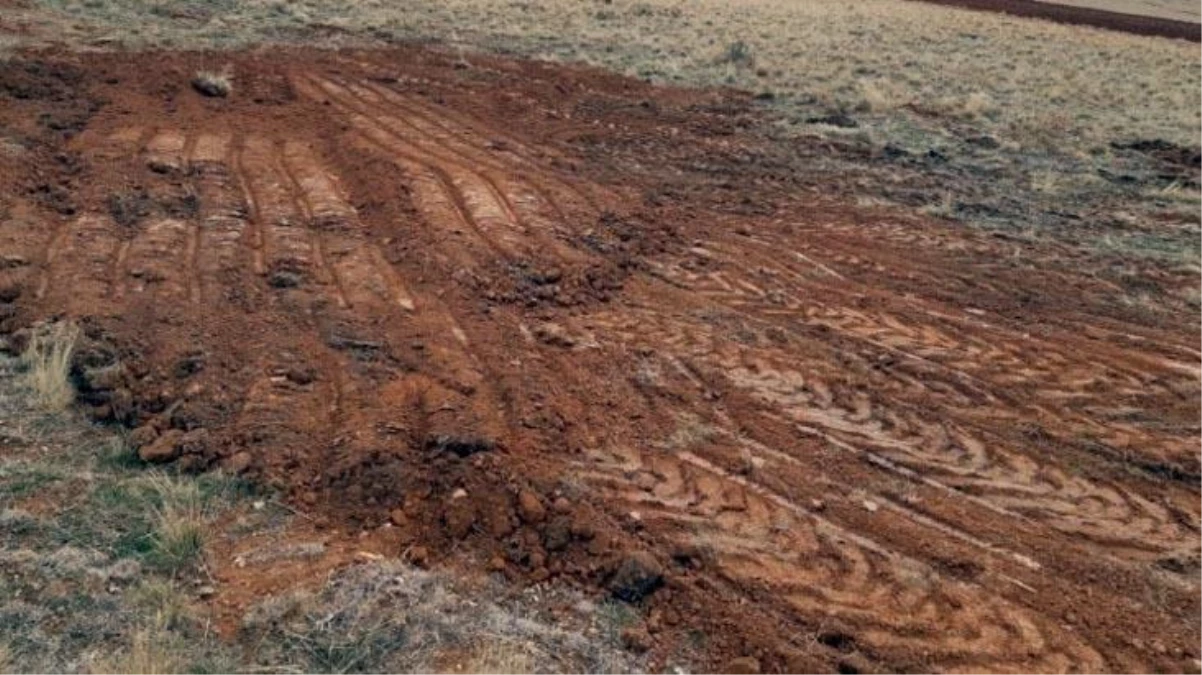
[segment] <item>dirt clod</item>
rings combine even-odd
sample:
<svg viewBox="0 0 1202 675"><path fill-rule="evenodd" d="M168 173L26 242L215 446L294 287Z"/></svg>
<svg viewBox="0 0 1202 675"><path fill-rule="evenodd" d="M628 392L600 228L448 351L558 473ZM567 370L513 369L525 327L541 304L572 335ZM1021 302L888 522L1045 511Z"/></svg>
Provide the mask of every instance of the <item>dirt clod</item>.
<svg viewBox="0 0 1202 675"><path fill-rule="evenodd" d="M620 641L624 648L636 653L643 653L649 650L653 644L651 636L644 626L633 626L622 629L620 633Z"/></svg>
<svg viewBox="0 0 1202 675"><path fill-rule="evenodd" d="M149 444L138 448L138 455L144 461L150 463L162 463L170 461L178 457L181 453L180 443L184 436L184 432L176 429L171 429L156 438Z"/></svg>
<svg viewBox="0 0 1202 675"><path fill-rule="evenodd" d="M529 524L537 524L542 522L546 516L546 510L538 496L534 493L528 490L521 490L518 495L518 512L523 521Z"/></svg>
<svg viewBox="0 0 1202 675"><path fill-rule="evenodd" d="M653 593L664 584L664 576L662 566L648 553L641 551L635 551L627 554L621 559L609 580L608 586L614 596L627 602L636 602Z"/></svg>

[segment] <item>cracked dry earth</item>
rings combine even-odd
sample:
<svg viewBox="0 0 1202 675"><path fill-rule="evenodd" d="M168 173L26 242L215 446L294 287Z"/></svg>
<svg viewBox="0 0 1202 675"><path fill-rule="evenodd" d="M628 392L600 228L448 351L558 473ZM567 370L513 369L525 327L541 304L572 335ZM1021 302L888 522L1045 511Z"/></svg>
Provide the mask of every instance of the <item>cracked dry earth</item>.
<svg viewBox="0 0 1202 675"><path fill-rule="evenodd" d="M1123 289L1090 273L1086 254L1052 244L1021 243L912 214L861 210L791 186L786 169L755 170L766 142L752 132L750 101L738 93L672 91L587 70L480 58L468 67L434 51L264 51L232 56L234 95L205 100L187 87L189 75L217 57L191 54L55 56L9 67L11 104L0 116L20 143L1 160L4 328L15 346L35 321L71 316L88 335L75 364L83 403L98 418L128 426L144 457L196 470L225 467L279 488L325 537L434 565L504 574L515 582L565 584L633 598L649 632L649 664L725 668L755 661L762 670L1196 670L1199 656L1199 363L1197 309L1138 307L1122 301ZM271 578L218 561L216 607L229 619ZM664 185L640 184L623 171L630 158L663 170ZM621 587L633 560L662 574L664 583Z"/></svg>

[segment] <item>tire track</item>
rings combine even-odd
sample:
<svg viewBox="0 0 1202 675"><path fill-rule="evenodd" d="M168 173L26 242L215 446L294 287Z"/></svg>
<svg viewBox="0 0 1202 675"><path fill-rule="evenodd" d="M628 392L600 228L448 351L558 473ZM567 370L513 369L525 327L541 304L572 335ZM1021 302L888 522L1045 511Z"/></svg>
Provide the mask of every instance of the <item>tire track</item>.
<svg viewBox="0 0 1202 675"><path fill-rule="evenodd" d="M943 402L944 421L932 421L896 405L888 406L841 387L831 387L822 374L832 368L827 362L808 359L794 352L778 352L767 337L753 337L749 346L719 337L704 324L643 312L622 316L594 316L589 319L607 335L636 345L662 343L676 356L711 377L721 378L752 394L755 399L801 426L815 428L853 447L866 449L913 473L927 477L959 493L967 493L1016 518L1030 518L1066 533L1082 535L1100 543L1121 543L1123 549L1177 552L1196 535L1196 523L1185 528L1166 508L1116 486L1098 484L1029 457L998 438L956 424L956 405Z"/></svg>
<svg viewBox="0 0 1202 675"><path fill-rule="evenodd" d="M1139 450L1163 461L1192 456L1185 441L1104 419L1120 417L1126 408L1110 403L1115 400L1146 399L1152 395L1174 396L1186 382L1179 373L1166 372L1160 359L1136 356L1120 360L1087 349L1085 358L1045 340L1017 334L974 318L955 316L912 299L907 302L934 319L933 324L914 324L887 310L863 311L853 308L877 294L866 288L845 288L810 280L803 286L781 282L794 274L760 264L755 270L759 278L751 282L730 257L719 270L694 272L677 265L659 265L658 275L733 310L804 334L812 334L812 326L821 326L843 338L852 338L910 359L950 369L955 387L969 385L987 400L1003 401L1003 407L1037 410L1041 416L1054 415L1059 418L1053 427L1073 430L1064 439L1088 435L1122 448L1131 447L1131 439L1144 436ZM707 262L715 256L704 249L694 249ZM842 304L816 298L845 299ZM880 298L883 303L896 304L892 298ZM935 378L946 379L946 374L932 373ZM974 337L988 331L988 338Z"/></svg>
<svg viewBox="0 0 1202 675"><path fill-rule="evenodd" d="M557 227L548 211L552 210L542 199L537 191L447 147L410 120L389 114L388 101L374 90L354 84L340 84L331 80L314 79L314 84L338 105L355 113L352 122L359 128L372 124L392 139L385 142L390 149L411 162L421 164L445 177L456 194L455 200L477 229L509 258L537 260L549 253L560 263L583 264L588 256L566 246L553 236ZM372 140L381 140L377 133Z"/></svg>
<svg viewBox="0 0 1202 675"><path fill-rule="evenodd" d="M398 306L410 311L415 308L414 299L390 265L385 262L379 249L367 241L354 209L347 202L335 180L323 168L312 151L298 142L286 141L284 147L284 162L288 170L295 176L306 203L310 204L315 226L320 230L323 246L344 297L351 307L362 310L368 310L385 306Z"/></svg>
<svg viewBox="0 0 1202 675"><path fill-rule="evenodd" d="M924 563L898 553L814 513L746 477L734 475L687 449L664 447L644 451L616 447L611 457L579 466L580 476L623 502L615 510L634 510L652 531L674 533L675 549L715 556L719 574L743 588L756 588L771 580L770 593L810 622L821 624L833 618L856 626L855 636L846 638L880 659L899 659L917 649L944 663L972 670L991 670L1006 662L1020 649L1045 670L1098 669L1105 663L1095 650L1047 620L977 586L948 579Z"/></svg>
<svg viewBox="0 0 1202 675"><path fill-rule="evenodd" d="M512 200L524 208L542 229L566 236L579 235L577 231L567 229L572 219L560 204L567 204L575 211L587 214L594 218L599 212L594 203L572 186L543 170L531 160L519 154L524 148L519 144L502 159L481 150L490 144L474 134L460 116L456 116L456 126L449 124L447 115L441 119L424 109L422 105L387 88L364 80L359 86L371 92L390 107L404 112L403 120L429 142L460 157L462 161L488 167L489 177L503 187ZM529 177L529 181L514 180L510 177L516 170ZM467 142L466 138L473 138L475 143Z"/></svg>

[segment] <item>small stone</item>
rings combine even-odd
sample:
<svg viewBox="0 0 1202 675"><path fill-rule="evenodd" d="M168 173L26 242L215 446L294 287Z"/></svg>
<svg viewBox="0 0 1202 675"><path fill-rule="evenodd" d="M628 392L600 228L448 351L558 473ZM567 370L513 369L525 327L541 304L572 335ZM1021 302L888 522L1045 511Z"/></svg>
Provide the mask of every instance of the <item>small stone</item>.
<svg viewBox="0 0 1202 675"><path fill-rule="evenodd" d="M216 594L216 589L209 585L203 585L197 589L196 593L199 598L204 599L210 598Z"/></svg>
<svg viewBox="0 0 1202 675"><path fill-rule="evenodd" d="M466 490L462 488L458 488L452 492L451 498L453 500L467 497L468 494Z"/></svg>
<svg viewBox="0 0 1202 675"><path fill-rule="evenodd" d="M871 500L865 500L861 503L865 509L871 513L875 512L879 509L879 505L875 502Z"/></svg>
<svg viewBox="0 0 1202 675"><path fill-rule="evenodd" d="M819 499L810 499L809 505L812 510L816 512L820 512L825 510L826 506L825 502Z"/></svg>
<svg viewBox="0 0 1202 675"><path fill-rule="evenodd" d="M494 572L502 572L506 567L505 560L499 556L493 556L488 563L488 570Z"/></svg>
<svg viewBox="0 0 1202 675"><path fill-rule="evenodd" d="M529 524L536 524L542 522L546 516L546 510L538 496L529 490L522 490L518 496L518 512L523 521Z"/></svg>
<svg viewBox="0 0 1202 675"><path fill-rule="evenodd" d="M570 501L564 497L559 497L552 503L552 510L561 514L567 514L571 512L572 506Z"/></svg>
<svg viewBox="0 0 1202 675"><path fill-rule="evenodd" d="M139 448L138 455L144 461L150 463L163 463L175 459L181 453L177 443L184 438L184 432L177 430L170 430L157 437L151 444Z"/></svg>
<svg viewBox="0 0 1202 675"><path fill-rule="evenodd" d="M754 657L746 656L730 659L722 670L726 673L733 675L752 675L760 673L760 662Z"/></svg>

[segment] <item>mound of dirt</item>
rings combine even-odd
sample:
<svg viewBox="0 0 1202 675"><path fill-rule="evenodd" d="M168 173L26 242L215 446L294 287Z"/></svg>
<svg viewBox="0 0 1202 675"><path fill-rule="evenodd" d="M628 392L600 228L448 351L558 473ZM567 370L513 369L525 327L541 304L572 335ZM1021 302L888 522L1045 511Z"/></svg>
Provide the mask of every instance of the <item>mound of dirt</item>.
<svg viewBox="0 0 1202 675"><path fill-rule="evenodd" d="M224 468L278 489L331 540L371 537L390 554L418 564L500 574L520 584L568 584L630 610L627 644L659 668L680 657L737 671L884 669L1032 670L1189 668L1198 655L1199 580L1177 561L1199 546L1197 314L1124 311L1113 287L1057 246L1017 243L906 215L874 213L785 187L790 169L754 131L745 95L671 90L583 70L478 58L469 69L442 53L418 49L329 53L299 50L229 55L238 88L229 98L205 98L186 85L204 54L89 55L87 65L0 65L0 123L12 125L68 99L107 100L74 136L40 140L70 161L0 164L3 185L59 185L74 206L67 212L23 190L10 190L0 228L0 305L11 349L36 321L70 318L85 328L73 367L82 405L98 420L127 426L142 458L194 471ZM637 148L639 170L622 170ZM55 83L74 72L70 93Z"/></svg>

